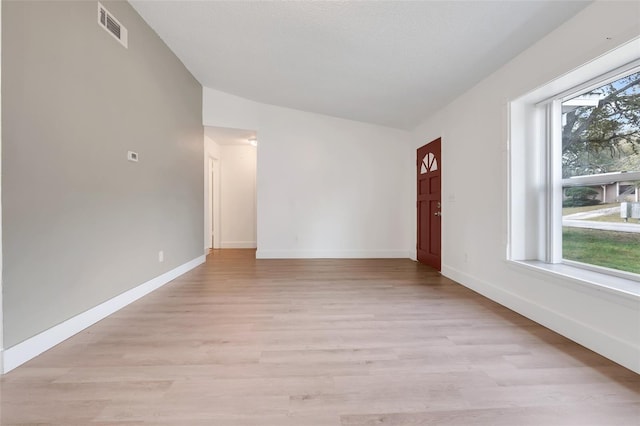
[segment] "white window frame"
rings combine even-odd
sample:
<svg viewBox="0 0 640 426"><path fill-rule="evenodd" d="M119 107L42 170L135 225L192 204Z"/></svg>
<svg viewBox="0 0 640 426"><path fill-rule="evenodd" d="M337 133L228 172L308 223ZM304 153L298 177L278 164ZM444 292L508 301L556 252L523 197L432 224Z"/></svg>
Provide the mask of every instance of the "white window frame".
<svg viewBox="0 0 640 426"><path fill-rule="evenodd" d="M637 274L562 259L562 226L561 105L563 101L576 95L607 83L640 66L640 38L636 38L580 67L509 103L508 170L509 179L508 188L509 198L507 260L530 268L612 290L640 296L640 285Z"/></svg>

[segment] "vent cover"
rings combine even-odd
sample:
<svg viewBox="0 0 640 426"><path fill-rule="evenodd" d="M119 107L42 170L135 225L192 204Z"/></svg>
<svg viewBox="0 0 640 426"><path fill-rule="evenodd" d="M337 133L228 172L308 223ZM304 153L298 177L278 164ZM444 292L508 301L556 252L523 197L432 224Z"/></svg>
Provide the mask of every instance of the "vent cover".
<svg viewBox="0 0 640 426"><path fill-rule="evenodd" d="M110 12L106 10L103 5L98 2L98 24L113 37L117 40L126 48L128 48L128 34L127 30Z"/></svg>

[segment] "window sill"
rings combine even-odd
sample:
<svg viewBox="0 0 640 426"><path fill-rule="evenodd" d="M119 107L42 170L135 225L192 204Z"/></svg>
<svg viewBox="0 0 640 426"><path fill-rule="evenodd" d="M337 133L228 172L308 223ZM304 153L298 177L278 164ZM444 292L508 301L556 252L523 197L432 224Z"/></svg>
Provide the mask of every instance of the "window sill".
<svg viewBox="0 0 640 426"><path fill-rule="evenodd" d="M601 293L605 293L618 298L623 298L636 304L640 303L640 283L630 279L614 276L569 265L565 264L550 264L540 261L510 261L510 263L545 275L564 279L573 284L583 289L588 289Z"/></svg>

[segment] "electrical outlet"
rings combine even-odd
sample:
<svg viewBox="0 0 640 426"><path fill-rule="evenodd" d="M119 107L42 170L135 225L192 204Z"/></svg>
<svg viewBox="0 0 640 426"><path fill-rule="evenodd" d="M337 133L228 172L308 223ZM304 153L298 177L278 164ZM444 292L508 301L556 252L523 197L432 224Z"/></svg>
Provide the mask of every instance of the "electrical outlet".
<svg viewBox="0 0 640 426"><path fill-rule="evenodd" d="M159 262L163 262L164 260L164 253L161 249L158 253L158 260Z"/></svg>

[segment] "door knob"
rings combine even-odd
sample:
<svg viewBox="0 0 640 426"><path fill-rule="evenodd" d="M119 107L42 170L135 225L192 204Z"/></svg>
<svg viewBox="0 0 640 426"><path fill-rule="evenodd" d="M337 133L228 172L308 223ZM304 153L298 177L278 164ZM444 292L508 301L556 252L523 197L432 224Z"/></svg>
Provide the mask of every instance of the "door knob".
<svg viewBox="0 0 640 426"><path fill-rule="evenodd" d="M439 212L435 212L434 215L435 216L441 216L441 212L437 211Z"/></svg>

